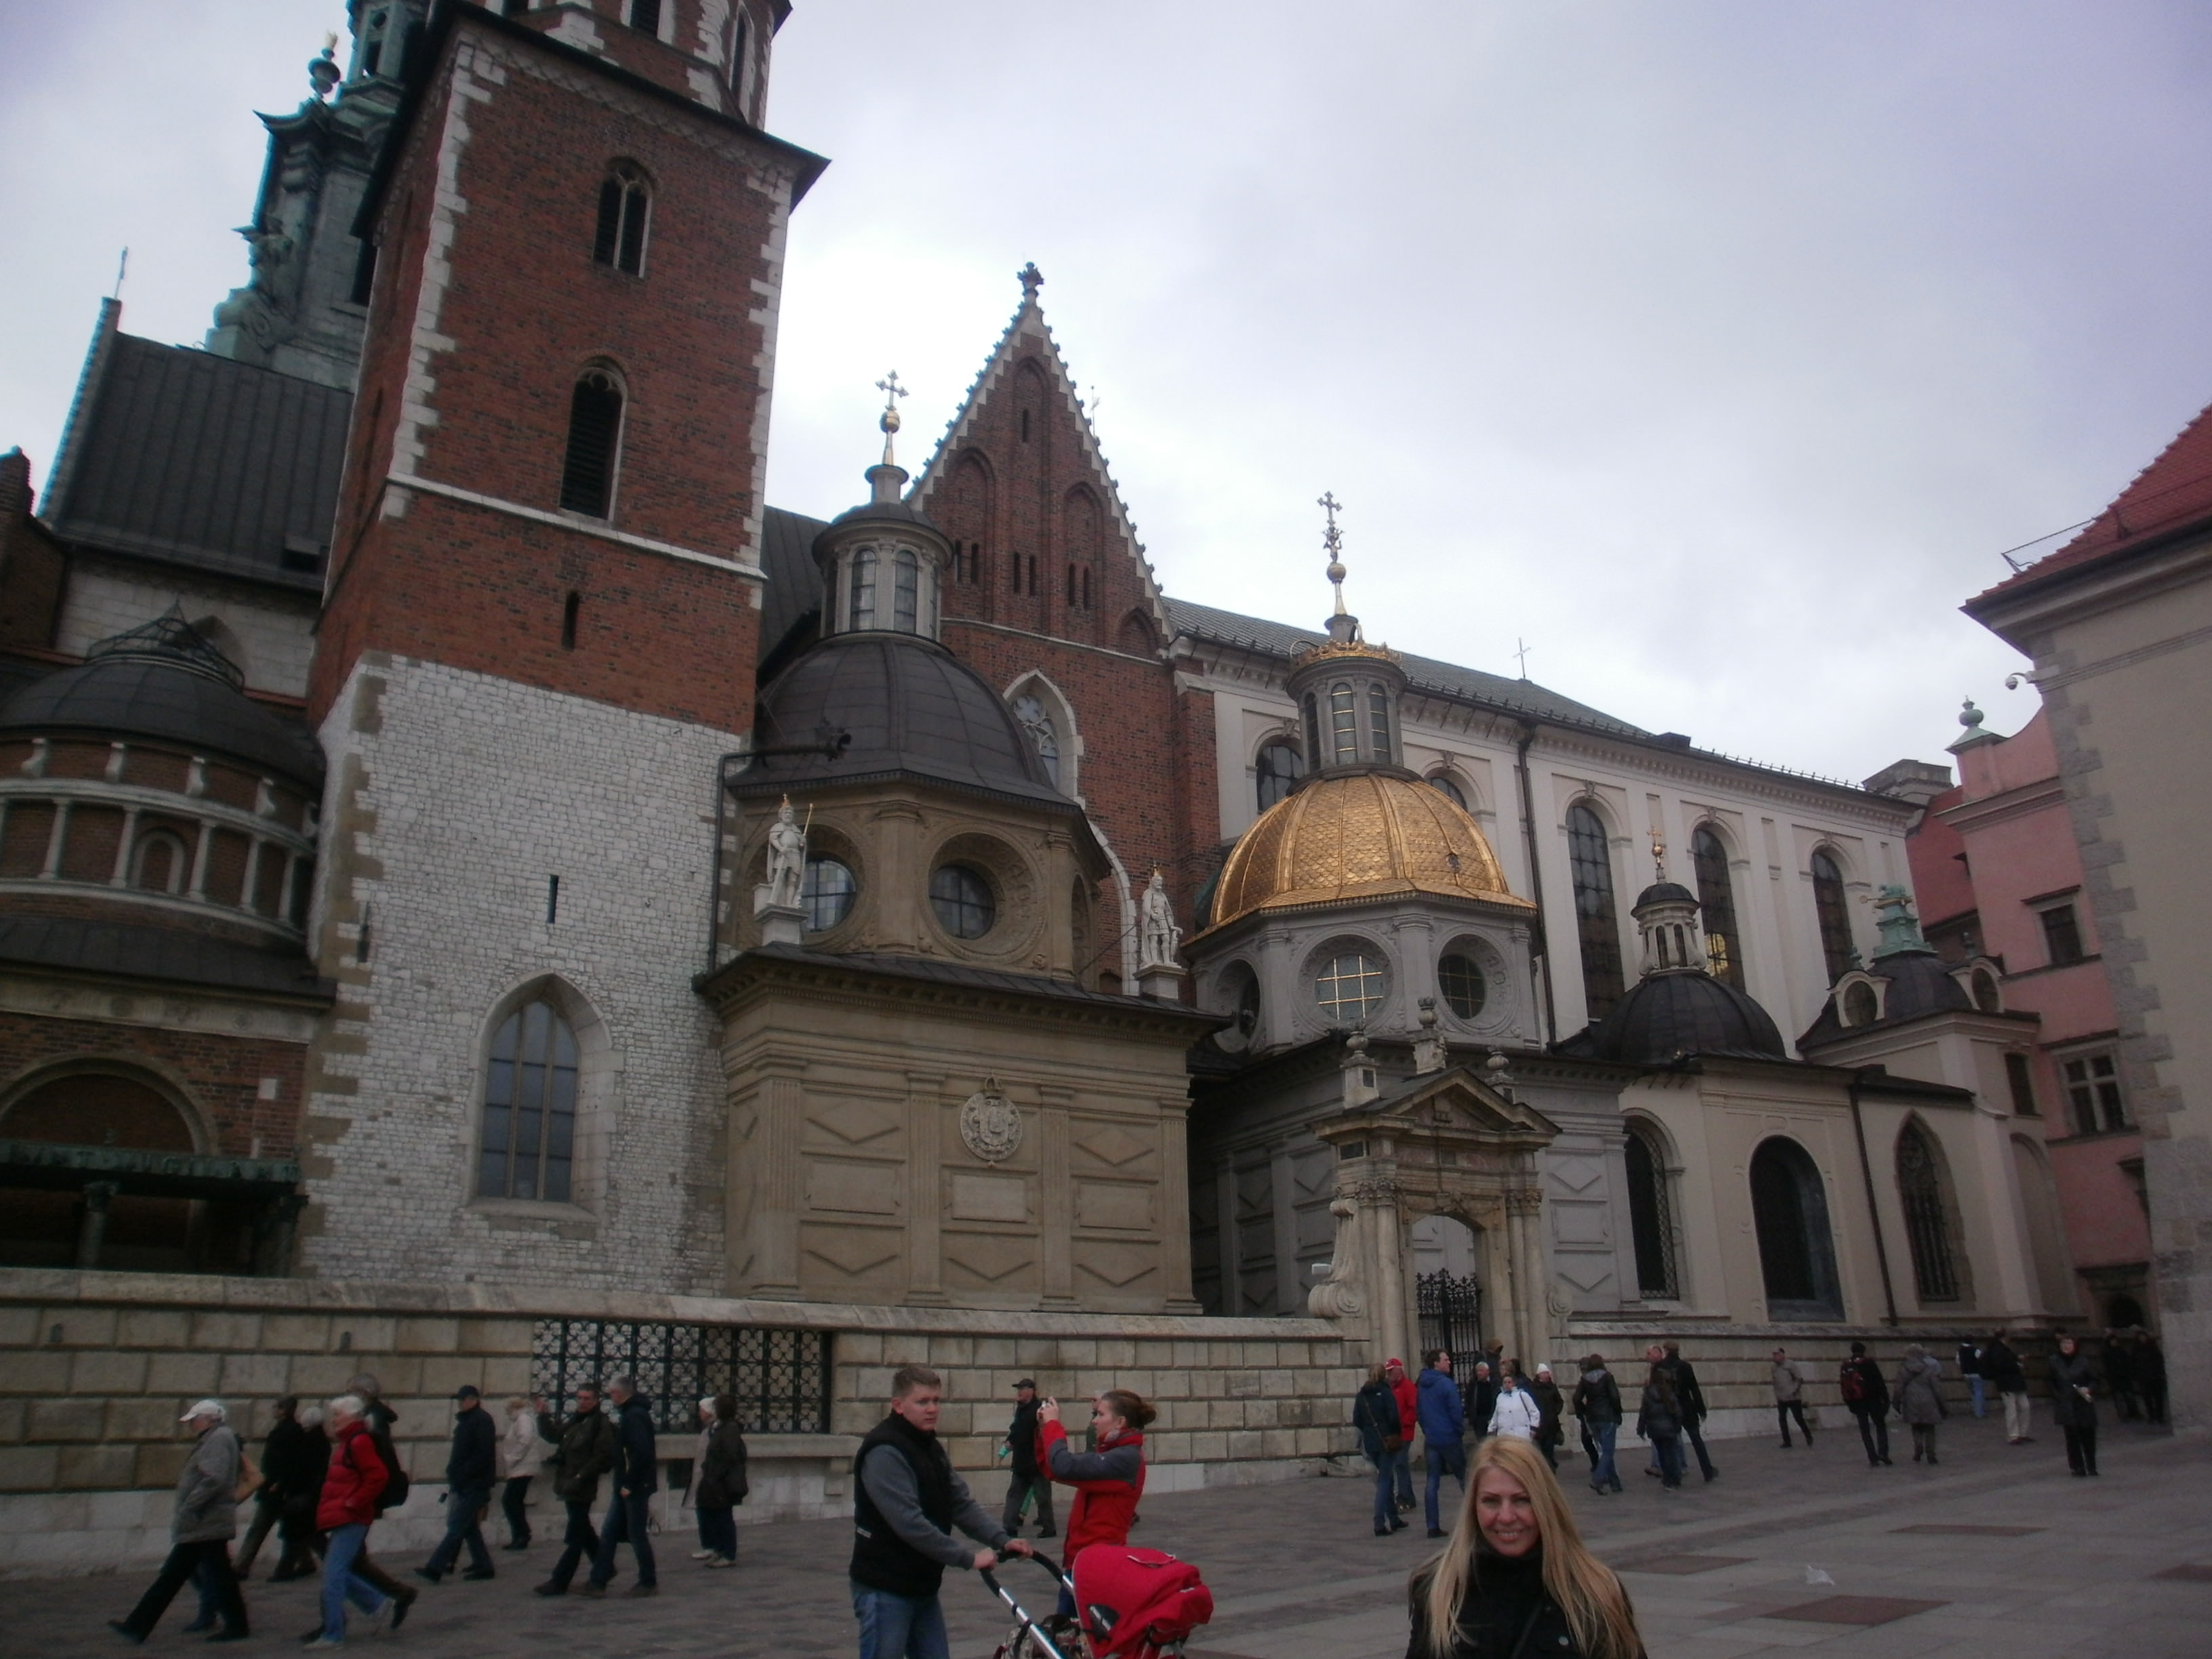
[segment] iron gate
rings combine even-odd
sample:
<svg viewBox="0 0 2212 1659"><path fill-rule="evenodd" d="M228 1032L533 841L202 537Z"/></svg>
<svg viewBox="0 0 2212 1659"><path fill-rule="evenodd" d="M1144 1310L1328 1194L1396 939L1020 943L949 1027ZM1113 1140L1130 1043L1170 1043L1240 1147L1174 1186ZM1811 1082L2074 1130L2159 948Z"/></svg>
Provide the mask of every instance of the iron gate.
<svg viewBox="0 0 2212 1659"><path fill-rule="evenodd" d="M1474 1364L1487 1358L1480 1339L1480 1288L1477 1278L1439 1271L1416 1275L1417 1304L1422 1352L1442 1348L1452 1353L1455 1373L1462 1377L1472 1376Z"/></svg>
<svg viewBox="0 0 2212 1659"><path fill-rule="evenodd" d="M831 1376L829 1332L798 1328L559 1319L537 1320L533 1332L532 1391L563 1410L579 1385L604 1386L609 1377L629 1373L652 1401L655 1427L660 1432L685 1432L697 1428L697 1401L727 1392L737 1400L738 1419L749 1432L825 1434L830 1429Z"/></svg>

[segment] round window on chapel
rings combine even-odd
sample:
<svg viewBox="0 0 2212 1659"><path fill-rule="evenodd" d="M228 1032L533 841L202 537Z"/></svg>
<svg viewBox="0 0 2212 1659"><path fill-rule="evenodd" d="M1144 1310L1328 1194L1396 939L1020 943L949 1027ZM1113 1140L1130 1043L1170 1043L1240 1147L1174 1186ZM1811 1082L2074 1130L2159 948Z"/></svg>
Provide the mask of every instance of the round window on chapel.
<svg viewBox="0 0 2212 1659"><path fill-rule="evenodd" d="M1480 967L1470 957L1457 952L1443 956L1438 963L1438 984L1451 1012L1461 1019L1474 1020L1481 1013L1486 999L1486 984Z"/></svg>
<svg viewBox="0 0 2212 1659"><path fill-rule="evenodd" d="M823 932L839 926L850 915L857 893L857 880L849 867L835 858L817 857L807 860L801 893L801 906L805 914L805 927L809 932Z"/></svg>
<svg viewBox="0 0 2212 1659"><path fill-rule="evenodd" d="M951 936L963 939L977 939L988 933L995 923L995 900L988 881L980 872L966 865L952 864L941 866L932 876L929 896L938 923Z"/></svg>
<svg viewBox="0 0 2212 1659"><path fill-rule="evenodd" d="M1385 985L1381 963L1364 953L1352 952L1337 956L1322 965L1315 981L1315 997L1319 1008L1336 1024L1347 1026L1359 1024L1380 1006L1384 999Z"/></svg>

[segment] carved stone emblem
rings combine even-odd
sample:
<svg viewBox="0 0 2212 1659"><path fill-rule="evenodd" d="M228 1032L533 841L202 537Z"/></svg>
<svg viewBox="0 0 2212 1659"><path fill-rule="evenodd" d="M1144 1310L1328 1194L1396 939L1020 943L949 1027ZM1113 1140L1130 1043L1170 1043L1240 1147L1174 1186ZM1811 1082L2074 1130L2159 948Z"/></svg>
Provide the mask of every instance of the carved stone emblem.
<svg viewBox="0 0 2212 1659"><path fill-rule="evenodd" d="M1018 1108L1000 1092L995 1079L986 1079L985 1087L965 1100L960 1114L959 1128L963 1141L975 1156L987 1163L996 1164L1010 1157L1019 1148L1023 1137L1023 1127Z"/></svg>

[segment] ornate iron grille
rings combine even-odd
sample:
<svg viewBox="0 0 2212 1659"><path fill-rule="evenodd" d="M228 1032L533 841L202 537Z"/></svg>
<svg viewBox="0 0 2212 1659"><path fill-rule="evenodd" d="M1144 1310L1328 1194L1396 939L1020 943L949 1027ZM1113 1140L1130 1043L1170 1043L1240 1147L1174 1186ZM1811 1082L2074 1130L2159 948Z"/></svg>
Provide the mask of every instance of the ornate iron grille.
<svg viewBox="0 0 2212 1659"><path fill-rule="evenodd" d="M696 1429L696 1401L725 1392L734 1395L743 1426L756 1433L828 1433L832 1378L829 1333L794 1328L542 1318L533 1329L532 1390L550 1401L566 1403L579 1385L603 1386L609 1377L629 1373L652 1401L656 1431L673 1433Z"/></svg>
<svg viewBox="0 0 2212 1659"><path fill-rule="evenodd" d="M1478 1279L1441 1271L1416 1275L1417 1308L1423 1352L1442 1347L1451 1352L1455 1376L1471 1376L1475 1362L1488 1358L1480 1340L1480 1289Z"/></svg>

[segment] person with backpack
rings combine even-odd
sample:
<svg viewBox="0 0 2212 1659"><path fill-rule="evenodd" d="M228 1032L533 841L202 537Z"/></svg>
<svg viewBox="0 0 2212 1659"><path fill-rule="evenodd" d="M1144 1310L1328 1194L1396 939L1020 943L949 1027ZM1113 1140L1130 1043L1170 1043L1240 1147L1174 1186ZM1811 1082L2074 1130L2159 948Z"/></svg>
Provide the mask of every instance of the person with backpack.
<svg viewBox="0 0 2212 1659"><path fill-rule="evenodd" d="M590 1575L580 1593L587 1597L604 1597L615 1572L618 1547L627 1540L633 1549L638 1577L628 1593L634 1597L657 1595L657 1565L649 1536L650 1498L658 1489L657 1443L649 1397L637 1390L634 1377L623 1374L610 1380L609 1396L616 1407L617 1448L613 1475L614 1492L601 1527L599 1547Z"/></svg>
<svg viewBox="0 0 2212 1659"><path fill-rule="evenodd" d="M389 1600L354 1568L390 1484L391 1468L375 1443L367 1420L368 1403L360 1395L347 1395L331 1401L326 1422L333 1449L316 1515L316 1524L326 1535L320 1626L306 1644L308 1648L337 1649L345 1645L347 1602L374 1618ZM403 1604L392 1601L395 1628L404 1613Z"/></svg>
<svg viewBox="0 0 2212 1659"><path fill-rule="evenodd" d="M544 1398L538 1398L539 1436L556 1447L544 1466L552 1471L554 1493L568 1511L562 1551L547 1580L533 1588L533 1593L544 1597L566 1595L580 1563L597 1555L600 1540L592 1517L600 1478L613 1468L618 1439L611 1421L601 1408L597 1387L585 1383L576 1388L574 1413L557 1425Z"/></svg>
<svg viewBox="0 0 2212 1659"><path fill-rule="evenodd" d="M1803 1401L1804 1378L1802 1371L1788 1357L1785 1350L1778 1347L1772 1353L1771 1381L1776 1403L1778 1424L1782 1435L1781 1449L1791 1449L1790 1422L1793 1416L1808 1449L1813 1445L1813 1431L1805 1413Z"/></svg>
<svg viewBox="0 0 2212 1659"><path fill-rule="evenodd" d="M1618 1384L1607 1370L1602 1357L1594 1352L1584 1359L1583 1375L1573 1395L1573 1408L1593 1443L1593 1473L1589 1482L1594 1492L1620 1494L1623 1490L1615 1463L1616 1439L1624 1413Z"/></svg>
<svg viewBox="0 0 2212 1659"><path fill-rule="evenodd" d="M703 1553L698 1557L708 1568L729 1568L736 1565L737 1534L733 1511L749 1493L748 1453L733 1395L724 1394L701 1401L702 1413L706 1419L691 1494Z"/></svg>
<svg viewBox="0 0 2212 1659"><path fill-rule="evenodd" d="M474 1384L464 1384L455 1392L456 1413L447 1470L446 1533L425 1565L416 1569L416 1576L434 1585L455 1565L465 1545L471 1562L462 1576L468 1580L489 1580L495 1576L493 1562L481 1530L480 1517L488 1509L497 1477L498 1431L490 1415L482 1406L481 1392Z"/></svg>
<svg viewBox="0 0 2212 1659"><path fill-rule="evenodd" d="M1889 1389L1879 1365L1869 1357L1864 1342L1854 1342L1839 1373L1839 1394L1856 1420L1870 1468L1891 1465L1887 1418L1890 1405Z"/></svg>
<svg viewBox="0 0 2212 1659"><path fill-rule="evenodd" d="M398 1415L381 1396L380 1382L374 1373L357 1373L347 1384L347 1393L363 1401L362 1419L374 1449L385 1465L387 1479L374 1500L373 1520L403 1506L410 1491L410 1482L392 1438ZM417 1587L402 1583L371 1559L365 1535L350 1571L393 1602L390 1629L398 1630L421 1593ZM325 1432L335 1445L337 1431L326 1423Z"/></svg>

